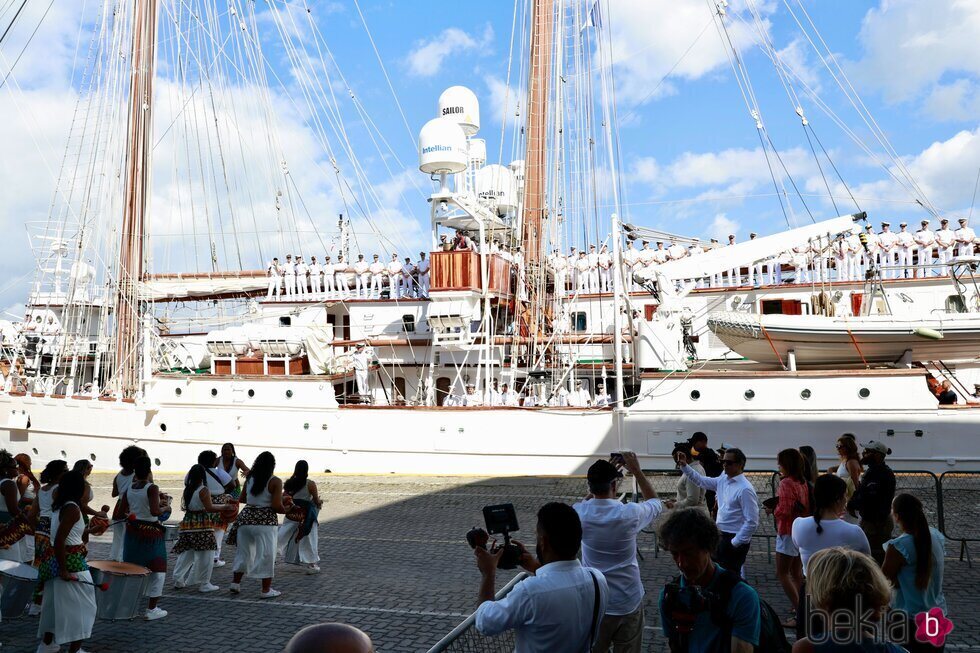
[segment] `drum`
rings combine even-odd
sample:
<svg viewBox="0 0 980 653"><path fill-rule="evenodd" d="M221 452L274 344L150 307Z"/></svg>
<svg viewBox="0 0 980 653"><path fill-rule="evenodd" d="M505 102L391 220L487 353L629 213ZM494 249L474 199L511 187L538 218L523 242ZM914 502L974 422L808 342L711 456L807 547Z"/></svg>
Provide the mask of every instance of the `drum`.
<svg viewBox="0 0 980 653"><path fill-rule="evenodd" d="M0 586L2 590L0 597L0 616L5 620L22 616L25 612L32 600L38 576L37 570L31 565L5 560L0 560Z"/></svg>
<svg viewBox="0 0 980 653"><path fill-rule="evenodd" d="M165 531L165 541L169 543L177 541L179 537L179 524L163 524Z"/></svg>
<svg viewBox="0 0 980 653"><path fill-rule="evenodd" d="M88 561L95 584L107 583L110 587L105 591L96 592L97 618L112 621L133 619L142 613L142 599L150 580L150 571L144 567L132 564L112 561Z"/></svg>

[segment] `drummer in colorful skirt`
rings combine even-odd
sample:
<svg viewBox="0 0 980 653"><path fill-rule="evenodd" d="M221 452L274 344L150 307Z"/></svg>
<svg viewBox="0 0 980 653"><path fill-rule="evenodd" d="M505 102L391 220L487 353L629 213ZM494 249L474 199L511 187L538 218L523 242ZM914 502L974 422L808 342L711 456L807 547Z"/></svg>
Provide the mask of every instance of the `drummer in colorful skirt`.
<svg viewBox="0 0 980 653"><path fill-rule="evenodd" d="M167 616L168 612L158 607L159 598L162 594L167 564L167 552L165 542L165 531L158 518L167 506L166 500L156 485L151 482L151 461L147 456L141 456L134 462L133 481L121 500L123 514L128 515L125 527L123 561L145 567L151 571L150 581L145 595L149 598L145 619L156 620Z"/></svg>
<svg viewBox="0 0 980 653"><path fill-rule="evenodd" d="M21 494L17 485L18 469L13 456L5 450L0 450L0 560L9 560L22 563L31 563L34 555L29 552L27 536L31 530L27 514L21 510Z"/></svg>
<svg viewBox="0 0 980 653"><path fill-rule="evenodd" d="M213 528L216 541L216 547L213 551L213 566L222 568L226 563L220 557L224 538L228 528L235 520L237 513L237 495L231 494L238 486L238 480L225 472L218 456L213 451L207 450L201 452L198 457L198 463L204 467L206 473L205 483L211 494L211 500L216 505L233 505L234 509L224 510L217 514L213 524Z"/></svg>
<svg viewBox="0 0 980 653"><path fill-rule="evenodd" d="M221 512L235 511L238 507L234 504L214 505L207 482L208 470L203 464L197 464L191 468L185 481L182 504L185 512L179 528L179 538L172 552L178 555L174 570L174 587L180 589L189 584L199 584L199 591L203 593L215 591L220 588L210 582L213 569L213 557L216 546L215 532L212 525L215 520L221 520Z"/></svg>
<svg viewBox="0 0 980 653"><path fill-rule="evenodd" d="M308 462L301 459L295 466L294 474L284 484L284 493L291 504L278 533L278 553L286 563L306 565L308 574L320 573L318 547L318 513L322 506L316 483L308 478Z"/></svg>
<svg viewBox="0 0 980 653"><path fill-rule="evenodd" d="M35 526L34 568L40 567L51 544L51 523L54 492L61 478L68 470L67 462L63 460L54 460L49 462L41 473L40 478L41 485L36 495L32 512ZM40 614L43 585L39 584L28 615L33 616Z"/></svg>
<svg viewBox="0 0 980 653"><path fill-rule="evenodd" d="M115 561L122 561L125 533L125 513L121 511L122 500L133 481L133 470L136 460L140 457L145 455L145 451L135 445L131 445L122 450L119 457L120 471L114 478L111 496L117 499L112 515L112 544L109 559Z"/></svg>
<svg viewBox="0 0 980 653"><path fill-rule="evenodd" d="M245 574L263 579L261 598L274 598L282 593L272 588L277 546L278 515L286 512L282 502L283 482L274 475L276 458L267 450L258 455L247 477L240 501L245 505L228 535L227 541L237 547L233 568L233 581L230 587L232 593L239 594L241 580Z"/></svg>
<svg viewBox="0 0 980 653"><path fill-rule="evenodd" d="M39 583L44 578L45 588L37 635L43 639L37 649L38 653L56 653L62 645L68 643L70 652L80 652L82 641L90 638L97 611L95 588L86 560L85 547L82 540L84 528L80 505L86 485L81 474L70 470L61 476L52 506L51 527L54 541L39 572Z"/></svg>

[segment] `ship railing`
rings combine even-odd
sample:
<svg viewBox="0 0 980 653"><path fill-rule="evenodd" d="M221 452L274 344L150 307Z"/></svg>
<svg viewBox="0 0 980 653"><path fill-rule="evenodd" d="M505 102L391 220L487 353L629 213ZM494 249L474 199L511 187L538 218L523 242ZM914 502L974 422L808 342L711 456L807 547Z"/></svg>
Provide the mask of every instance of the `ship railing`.
<svg viewBox="0 0 980 653"><path fill-rule="evenodd" d="M506 653L514 650L516 645L515 638L515 631L511 630L493 637L482 634L476 627L476 613L474 612L431 648L427 653ZM495 600L501 600L520 582L527 578L529 574L521 572L508 582L495 596Z"/></svg>

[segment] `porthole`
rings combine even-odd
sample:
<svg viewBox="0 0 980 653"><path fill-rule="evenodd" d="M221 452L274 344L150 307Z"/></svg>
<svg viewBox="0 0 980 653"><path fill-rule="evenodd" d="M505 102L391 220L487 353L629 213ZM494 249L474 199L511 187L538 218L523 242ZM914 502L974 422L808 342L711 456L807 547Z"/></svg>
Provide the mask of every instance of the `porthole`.
<svg viewBox="0 0 980 653"><path fill-rule="evenodd" d="M32 448L32 451L34 455L38 455L39 453L37 448Z"/></svg>
<svg viewBox="0 0 980 653"><path fill-rule="evenodd" d="M166 432L167 430L167 426L165 423L161 423L160 425L160 429L162 432Z"/></svg>
<svg viewBox="0 0 980 653"><path fill-rule="evenodd" d="M182 389L180 388L176 388L175 391L175 395L179 397L180 396L182 395Z"/></svg>
<svg viewBox="0 0 980 653"><path fill-rule="evenodd" d="M753 389L749 389L744 392L744 398L747 400L751 400L755 397L755 393Z"/></svg>
<svg viewBox="0 0 980 653"><path fill-rule="evenodd" d="M218 395L218 391L216 388L212 388L211 391L211 395L212 397L216 397Z"/></svg>
<svg viewBox="0 0 980 653"><path fill-rule="evenodd" d="M91 461L94 462L96 461L96 456L94 453L90 453L90 457L89 455Z"/></svg>
<svg viewBox="0 0 980 653"><path fill-rule="evenodd" d="M692 390L690 393L690 397L692 401L696 401L700 399L701 395L700 391L696 390Z"/></svg>
<svg viewBox="0 0 980 653"><path fill-rule="evenodd" d="M286 394L285 392L287 398L291 398L293 395L293 391L291 390L286 390Z"/></svg>
<svg viewBox="0 0 980 653"><path fill-rule="evenodd" d="M154 464L156 467L160 467L161 466L161 462L159 458L155 458L154 460Z"/></svg>
<svg viewBox="0 0 980 653"><path fill-rule="evenodd" d="M803 389L800 394L800 397L804 400L808 400L812 395L811 391L808 389Z"/></svg>
<svg viewBox="0 0 980 653"><path fill-rule="evenodd" d="M310 425L308 424L310 423L304 423L304 430L309 430Z"/></svg>
<svg viewBox="0 0 980 653"><path fill-rule="evenodd" d="M253 398L255 396L255 392L254 389L249 389L247 393L247 394L249 398Z"/></svg>
<svg viewBox="0 0 980 653"><path fill-rule="evenodd" d="M870 394L870 390L867 388L861 388L858 393L859 397L863 399L869 398Z"/></svg>
<svg viewBox="0 0 980 653"><path fill-rule="evenodd" d="M63 459L67 459L68 457L66 451L63 450L59 453L61 453L61 458Z"/></svg>

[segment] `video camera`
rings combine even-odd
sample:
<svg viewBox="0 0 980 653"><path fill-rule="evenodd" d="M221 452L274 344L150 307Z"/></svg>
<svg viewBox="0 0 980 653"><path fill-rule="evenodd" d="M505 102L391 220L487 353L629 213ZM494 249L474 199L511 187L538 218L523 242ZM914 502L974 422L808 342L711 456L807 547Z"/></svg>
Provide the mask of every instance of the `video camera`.
<svg viewBox="0 0 980 653"><path fill-rule="evenodd" d="M498 564L498 568L510 570L517 567L523 554L522 548L511 542L510 533L520 530L514 505L509 503L483 507L483 512L486 528L474 527L466 535L467 542L474 549L478 547L486 549L490 540L490 535L502 534L505 542L501 545L495 545L488 550L492 553L503 550L503 554Z"/></svg>

